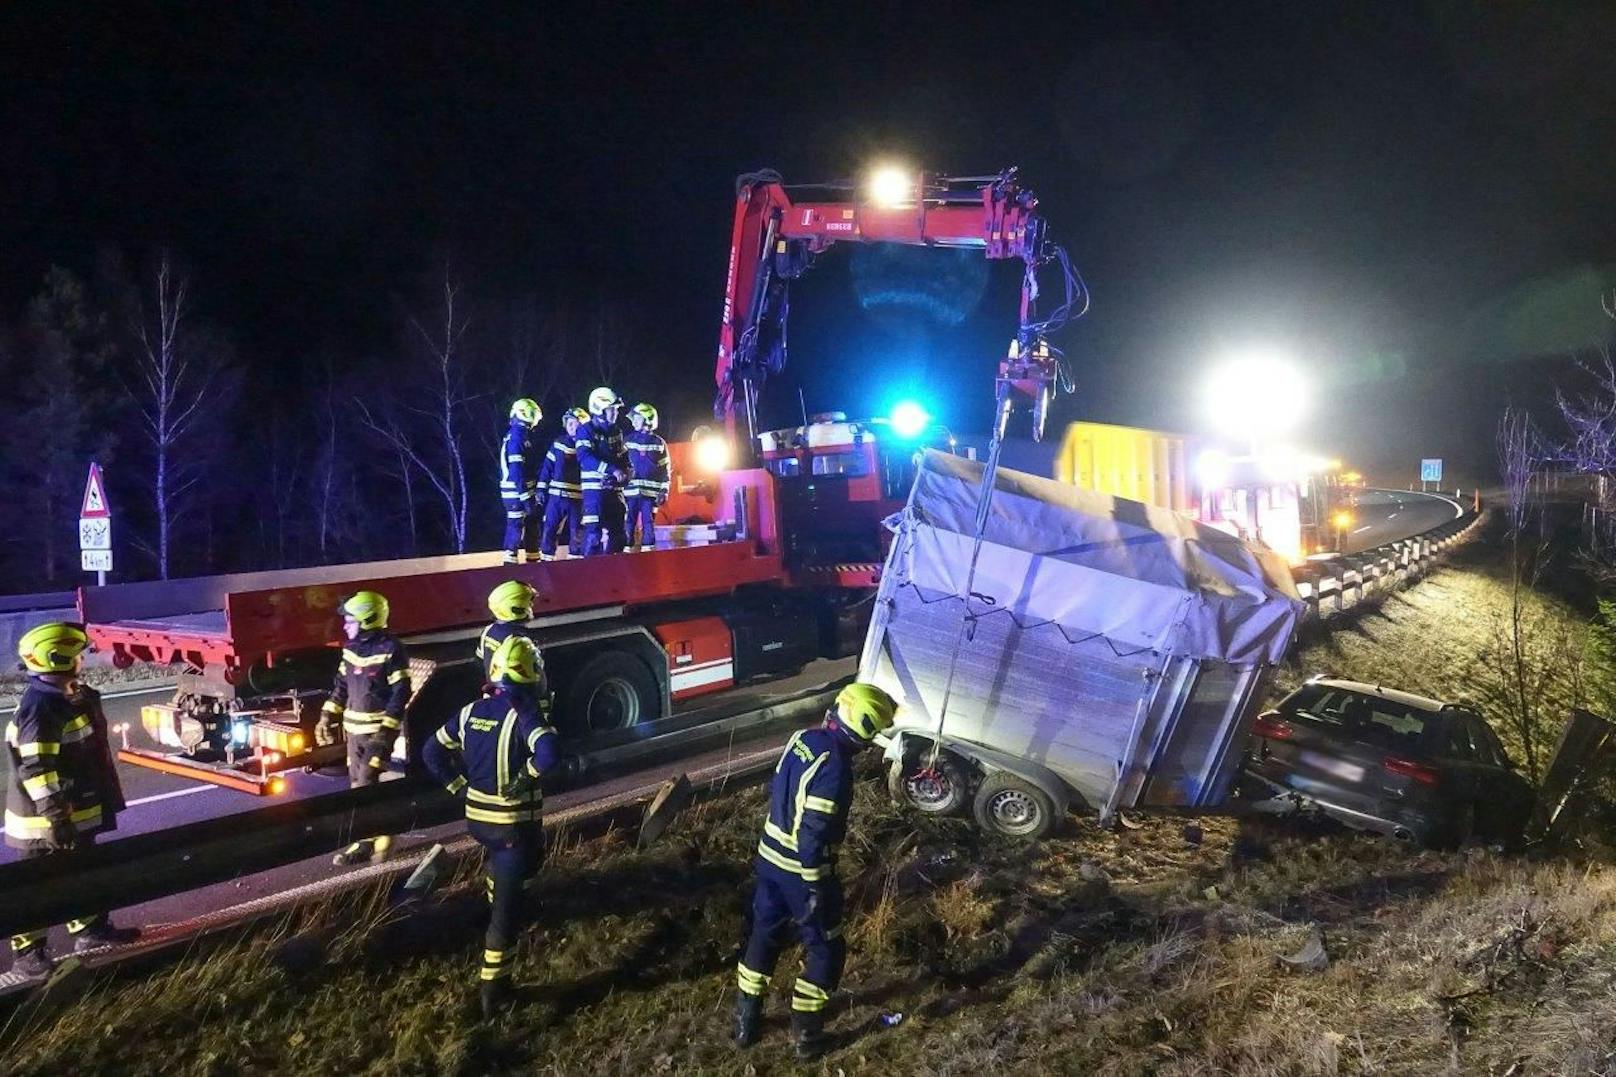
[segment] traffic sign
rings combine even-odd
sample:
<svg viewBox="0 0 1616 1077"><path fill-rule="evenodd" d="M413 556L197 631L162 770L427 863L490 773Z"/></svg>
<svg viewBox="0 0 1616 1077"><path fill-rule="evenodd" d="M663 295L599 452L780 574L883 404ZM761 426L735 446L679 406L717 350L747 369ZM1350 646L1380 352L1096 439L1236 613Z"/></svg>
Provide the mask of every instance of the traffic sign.
<svg viewBox="0 0 1616 1077"><path fill-rule="evenodd" d="M1442 481L1443 461L1439 458L1427 458L1421 460L1420 469L1420 479L1422 483L1427 482L1439 483Z"/></svg>
<svg viewBox="0 0 1616 1077"><path fill-rule="evenodd" d="M101 469L97 463L92 462L90 465L81 508L81 518L110 518L111 513L105 491Z"/></svg>
<svg viewBox="0 0 1616 1077"><path fill-rule="evenodd" d="M108 573L113 569L111 549L105 550L83 549L81 553L82 570L88 572Z"/></svg>
<svg viewBox="0 0 1616 1077"><path fill-rule="evenodd" d="M111 536L112 525L110 518L92 517L82 517L79 522L80 550L110 551L112 549Z"/></svg>

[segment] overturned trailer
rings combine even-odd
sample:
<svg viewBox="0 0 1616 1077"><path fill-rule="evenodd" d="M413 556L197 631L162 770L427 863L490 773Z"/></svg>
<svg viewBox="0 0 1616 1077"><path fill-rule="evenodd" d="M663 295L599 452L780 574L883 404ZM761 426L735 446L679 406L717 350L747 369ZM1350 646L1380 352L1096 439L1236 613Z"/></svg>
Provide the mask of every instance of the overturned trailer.
<svg viewBox="0 0 1616 1077"><path fill-rule="evenodd" d="M901 704L886 750L892 791L925 812L955 812L970 805L983 828L1020 837L1041 837L1072 807L1098 812L1105 821L1121 808L1149 805L1204 808L1222 803L1232 786L1250 721L1271 669L1285 656L1303 607L1283 559L1167 510L998 469L978 537L984 467L974 461L928 452L895 530L861 660L861 676L888 689Z"/></svg>

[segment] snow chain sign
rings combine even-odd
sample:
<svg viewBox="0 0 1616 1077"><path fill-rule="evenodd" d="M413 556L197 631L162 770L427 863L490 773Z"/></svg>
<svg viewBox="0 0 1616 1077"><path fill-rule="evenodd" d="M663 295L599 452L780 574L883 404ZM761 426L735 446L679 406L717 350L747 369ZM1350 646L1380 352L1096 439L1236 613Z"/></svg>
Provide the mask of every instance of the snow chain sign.
<svg viewBox="0 0 1616 1077"><path fill-rule="evenodd" d="M1420 470L1420 482L1440 483L1442 480L1443 462L1441 458L1432 459L1421 459Z"/></svg>
<svg viewBox="0 0 1616 1077"><path fill-rule="evenodd" d="M112 571L112 522L102 474L98 464L91 462L82 501L79 528L82 570L98 573L98 585L105 585L105 573Z"/></svg>

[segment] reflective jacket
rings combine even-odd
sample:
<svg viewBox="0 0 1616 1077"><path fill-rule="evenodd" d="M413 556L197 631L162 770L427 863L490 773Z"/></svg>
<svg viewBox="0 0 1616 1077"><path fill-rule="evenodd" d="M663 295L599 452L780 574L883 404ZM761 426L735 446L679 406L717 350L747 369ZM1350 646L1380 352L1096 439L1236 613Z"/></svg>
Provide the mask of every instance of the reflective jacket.
<svg viewBox="0 0 1616 1077"><path fill-rule="evenodd" d="M486 676L491 680L493 655L504 641L514 635L533 639L530 628L523 622L504 622L496 621L485 628L478 641L476 654L483 664ZM551 693L541 652L538 665L539 681L526 689L532 696L543 720L548 722L551 711Z"/></svg>
<svg viewBox="0 0 1616 1077"><path fill-rule="evenodd" d="M539 475L540 483L549 493L576 501L581 499L581 484L575 437L564 433L554 440L543 461Z"/></svg>
<svg viewBox="0 0 1616 1077"><path fill-rule="evenodd" d="M654 432L644 430L628 433L624 442L628 463L629 478L625 487L626 496L659 499L665 498L669 485L669 469L666 441Z"/></svg>
<svg viewBox="0 0 1616 1077"><path fill-rule="evenodd" d="M5 731L9 768L4 827L7 845L21 849L46 848L52 818L68 818L81 836L101 831L110 820L110 812L103 812L102 792L107 779L101 772L106 764L106 750L96 740L93 712L99 705L99 696L88 690L70 696L64 686L32 676L18 706Z"/></svg>
<svg viewBox="0 0 1616 1077"><path fill-rule="evenodd" d="M500 456L500 488L502 496L519 496L537 489L541 462L538 458L532 442L532 431L525 423L513 420L503 441Z"/></svg>
<svg viewBox="0 0 1616 1077"><path fill-rule="evenodd" d="M627 463L623 431L620 425L592 420L580 428L575 440L579 465L582 489L588 491L614 488L617 482L612 474L613 469L626 469Z"/></svg>
<svg viewBox="0 0 1616 1077"><path fill-rule="evenodd" d="M852 795L852 744L841 730L822 727L796 733L789 741L777 765L770 787L768 812L757 851L758 859L812 883L830 877L834 871L836 850L845 836L846 822Z"/></svg>
<svg viewBox="0 0 1616 1077"><path fill-rule="evenodd" d="M536 779L553 768L559 760L556 731L543 721L530 693L498 685L488 694L464 708L423 745L423 761L429 772L452 793L465 796L465 815L469 821L498 825L539 822L542 815L542 790L538 785L511 798L502 794L514 778L523 771Z"/></svg>
<svg viewBox="0 0 1616 1077"><path fill-rule="evenodd" d="M411 689L406 651L402 643L379 629L361 633L344 646L330 697L322 708L325 713L342 716L343 731L348 735L383 733L389 744L401 728Z"/></svg>

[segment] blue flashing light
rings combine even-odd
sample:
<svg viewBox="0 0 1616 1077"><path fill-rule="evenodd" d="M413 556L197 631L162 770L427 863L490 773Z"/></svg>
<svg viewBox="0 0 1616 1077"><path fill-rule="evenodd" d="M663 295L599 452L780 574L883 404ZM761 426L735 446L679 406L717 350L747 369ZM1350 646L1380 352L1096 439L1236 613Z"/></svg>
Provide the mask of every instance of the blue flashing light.
<svg viewBox="0 0 1616 1077"><path fill-rule="evenodd" d="M897 437L907 440L919 437L931 423L931 416L917 401L906 400L897 404L892 410L890 416L891 429Z"/></svg>
<svg viewBox="0 0 1616 1077"><path fill-rule="evenodd" d="M237 721L232 724L231 740L238 746L245 746L249 743L250 735L250 723L246 721Z"/></svg>

